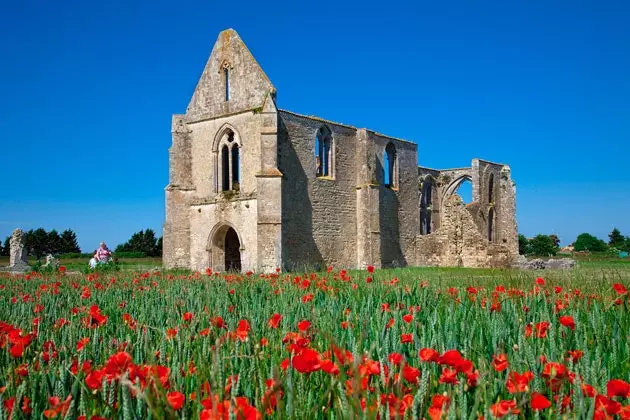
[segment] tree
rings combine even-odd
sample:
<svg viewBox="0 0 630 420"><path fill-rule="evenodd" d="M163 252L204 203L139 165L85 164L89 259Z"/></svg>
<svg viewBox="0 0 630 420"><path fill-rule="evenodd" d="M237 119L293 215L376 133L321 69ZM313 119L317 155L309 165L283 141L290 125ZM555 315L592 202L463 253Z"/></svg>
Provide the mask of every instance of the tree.
<svg viewBox="0 0 630 420"><path fill-rule="evenodd" d="M47 237L46 252L52 254L56 254L60 253L61 249L61 238L57 231L54 229L47 233Z"/></svg>
<svg viewBox="0 0 630 420"><path fill-rule="evenodd" d="M531 248L529 242L529 241L525 235L521 234L518 235L519 247L519 254L522 255L526 255L531 254Z"/></svg>
<svg viewBox="0 0 630 420"><path fill-rule="evenodd" d="M615 248L620 249L624 248L625 244L625 239L624 237L619 230L615 227L608 236L609 240L608 245Z"/></svg>
<svg viewBox="0 0 630 420"><path fill-rule="evenodd" d="M148 256L158 256L161 254L158 250L158 241L155 236L155 232L151 229L147 229L134 233L126 243L118 245L115 250L115 252L142 252Z"/></svg>
<svg viewBox="0 0 630 420"><path fill-rule="evenodd" d="M555 247L557 247L559 249L560 242L560 238L555 234L551 234L553 235L549 235L553 242Z"/></svg>
<svg viewBox="0 0 630 420"><path fill-rule="evenodd" d="M35 230L29 230L25 235L25 242L27 250L29 255L34 255L37 259L41 259L42 256L47 252L48 248L48 234L43 228L39 228Z"/></svg>
<svg viewBox="0 0 630 420"><path fill-rule="evenodd" d="M553 237L549 235L538 234L528 242L534 255L543 256L552 256L557 254L559 247L556 245Z"/></svg>
<svg viewBox="0 0 630 420"><path fill-rule="evenodd" d="M81 250L78 244L77 237L74 231L70 229L67 229L62 232L61 237L61 246L60 253L80 253Z"/></svg>
<svg viewBox="0 0 630 420"><path fill-rule="evenodd" d="M5 256L9 256L10 254L10 241L11 237L9 236L7 236L2 247L2 253L1 255Z"/></svg>
<svg viewBox="0 0 630 420"><path fill-rule="evenodd" d="M162 236L158 238L157 244L156 255L154 256L162 256L163 248L163 238Z"/></svg>
<svg viewBox="0 0 630 420"><path fill-rule="evenodd" d="M607 246L604 241L593 236L587 233L581 233L577 238L575 242L574 247L575 251L601 252L607 251Z"/></svg>

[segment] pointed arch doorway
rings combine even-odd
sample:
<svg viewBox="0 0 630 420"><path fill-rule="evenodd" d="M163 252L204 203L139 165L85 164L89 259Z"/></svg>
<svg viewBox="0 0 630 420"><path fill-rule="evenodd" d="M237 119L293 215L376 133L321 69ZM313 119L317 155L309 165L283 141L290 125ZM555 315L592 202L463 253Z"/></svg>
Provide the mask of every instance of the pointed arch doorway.
<svg viewBox="0 0 630 420"><path fill-rule="evenodd" d="M208 249L210 266L216 271L235 271L240 272L242 268L241 256L242 246L241 239L236 231L232 226L225 224L221 224L214 228L210 235Z"/></svg>

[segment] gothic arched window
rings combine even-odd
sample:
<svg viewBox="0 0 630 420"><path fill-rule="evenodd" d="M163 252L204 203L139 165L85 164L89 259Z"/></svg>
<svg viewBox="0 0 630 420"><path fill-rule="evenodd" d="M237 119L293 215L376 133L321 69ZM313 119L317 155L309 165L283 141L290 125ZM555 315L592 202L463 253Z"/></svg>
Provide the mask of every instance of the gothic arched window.
<svg viewBox="0 0 630 420"><path fill-rule="evenodd" d="M329 128L323 125L317 132L315 142L315 153L316 175L318 177L332 177L334 173L333 166L334 162L333 141L332 134Z"/></svg>
<svg viewBox="0 0 630 420"><path fill-rule="evenodd" d="M384 161L383 165L384 177L383 176L384 185L395 188L397 187L397 180L398 166L395 146L391 142L387 144L385 150Z"/></svg>
<svg viewBox="0 0 630 420"><path fill-rule="evenodd" d="M218 140L218 150L220 154L217 163L218 191L239 191L241 188L241 183L240 174L241 176L240 163L241 155L240 151L241 147L240 140L232 129L227 128Z"/></svg>

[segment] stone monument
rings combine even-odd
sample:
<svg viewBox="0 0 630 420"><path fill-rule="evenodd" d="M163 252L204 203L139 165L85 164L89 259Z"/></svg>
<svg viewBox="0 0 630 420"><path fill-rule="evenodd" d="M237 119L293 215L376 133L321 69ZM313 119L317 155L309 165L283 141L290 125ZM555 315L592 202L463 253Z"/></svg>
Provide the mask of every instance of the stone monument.
<svg viewBox="0 0 630 420"><path fill-rule="evenodd" d="M59 266L59 260L52 255L53 254L48 254L45 258L45 264L42 265L42 268L52 268L57 269Z"/></svg>
<svg viewBox="0 0 630 420"><path fill-rule="evenodd" d="M24 231L18 228L12 234L10 241L10 266L2 268L2 271L21 272L29 271L32 268L28 265L27 258L27 250L25 244L25 235Z"/></svg>

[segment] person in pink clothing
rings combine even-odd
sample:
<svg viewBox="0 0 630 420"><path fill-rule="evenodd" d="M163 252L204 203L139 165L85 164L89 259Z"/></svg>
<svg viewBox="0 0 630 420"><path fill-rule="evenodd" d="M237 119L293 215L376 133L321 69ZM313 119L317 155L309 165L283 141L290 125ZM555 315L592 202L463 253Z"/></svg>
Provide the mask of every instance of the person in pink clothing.
<svg viewBox="0 0 630 420"><path fill-rule="evenodd" d="M112 252L109 250L104 242L101 242L99 247L96 253L95 257L98 263L107 263L111 257Z"/></svg>

